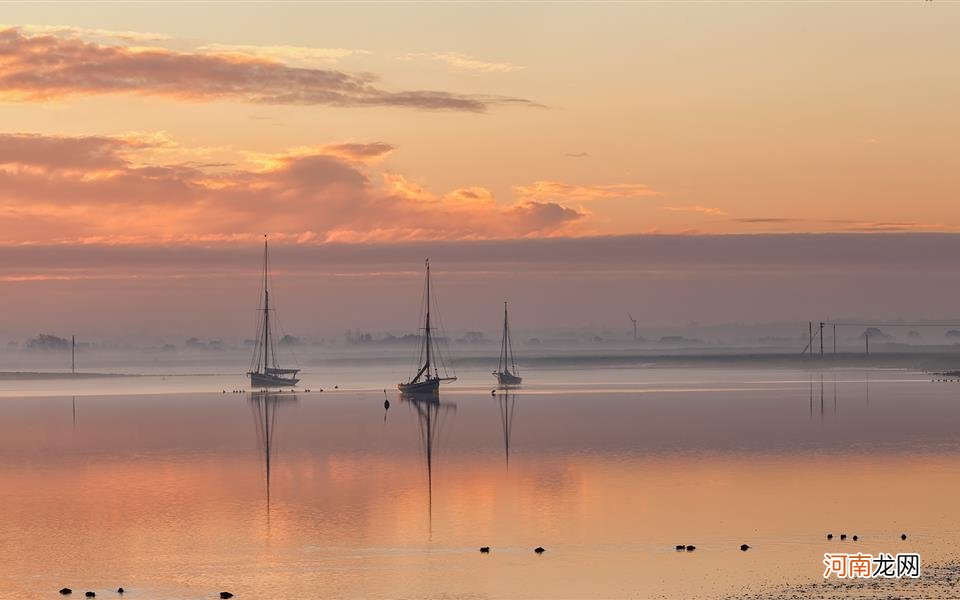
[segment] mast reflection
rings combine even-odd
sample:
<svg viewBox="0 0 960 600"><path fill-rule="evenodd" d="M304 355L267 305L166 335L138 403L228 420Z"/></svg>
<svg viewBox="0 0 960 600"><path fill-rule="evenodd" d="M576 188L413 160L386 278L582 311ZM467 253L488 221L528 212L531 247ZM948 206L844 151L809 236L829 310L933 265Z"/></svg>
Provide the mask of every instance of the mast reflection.
<svg viewBox="0 0 960 600"><path fill-rule="evenodd" d="M457 406L454 402L445 401L441 402L436 396L401 395L400 399L417 413L421 447L426 465L428 489L428 508L429 516L432 526L432 476L434 456L438 448L441 430L448 414L456 411Z"/></svg>
<svg viewBox="0 0 960 600"><path fill-rule="evenodd" d="M503 393L497 394L504 445L506 466L509 467L510 453L510 446L512 435L512 430L517 394L509 391L503 391Z"/></svg>
<svg viewBox="0 0 960 600"><path fill-rule="evenodd" d="M274 447L274 439L278 414L282 406L289 406L298 402L298 398L296 394L277 392L254 392L249 394L248 400L250 404L254 420L258 446L264 458L267 519L269 519L271 496L271 471Z"/></svg>

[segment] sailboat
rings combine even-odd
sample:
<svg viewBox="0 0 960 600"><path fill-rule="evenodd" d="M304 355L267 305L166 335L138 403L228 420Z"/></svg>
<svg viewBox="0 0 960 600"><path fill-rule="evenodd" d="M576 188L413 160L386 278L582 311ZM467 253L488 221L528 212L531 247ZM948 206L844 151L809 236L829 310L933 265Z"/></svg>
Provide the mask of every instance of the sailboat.
<svg viewBox="0 0 960 600"><path fill-rule="evenodd" d="M448 374L445 363L433 336L433 328L431 322L431 283L429 258L426 263L425 306L425 314L423 332L420 338L420 347L417 373L409 381L398 384L398 389L404 394L427 395L437 395L439 391L439 383L457 380L456 376Z"/></svg>
<svg viewBox="0 0 960 600"><path fill-rule="evenodd" d="M299 381L297 374L300 369L282 368L278 365L271 323L271 311L269 303L269 265L267 240L265 234L264 239L263 303L258 312L262 312L262 318L258 321L257 338L254 354L251 363L251 370L247 373L250 378L251 386L259 389L275 387L294 387Z"/></svg>
<svg viewBox="0 0 960 600"><path fill-rule="evenodd" d="M499 385L518 385L522 382L522 378L518 374L518 370L514 358L509 329L508 319L507 302L504 302L504 320L500 356L497 371L491 373L497 377Z"/></svg>

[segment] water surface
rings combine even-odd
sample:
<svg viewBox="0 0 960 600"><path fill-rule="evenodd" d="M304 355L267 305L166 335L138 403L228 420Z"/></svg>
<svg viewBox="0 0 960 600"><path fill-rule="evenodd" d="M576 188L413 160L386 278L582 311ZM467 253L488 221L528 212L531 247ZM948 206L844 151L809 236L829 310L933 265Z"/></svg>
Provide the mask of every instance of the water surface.
<svg viewBox="0 0 960 600"><path fill-rule="evenodd" d="M404 402L388 391L391 407L384 411L384 391L363 386L359 372L346 378L355 388L273 395L186 391L181 379L168 393L134 393L130 381L91 383L86 395L21 395L10 382L0 403L0 598L54 598L60 586L106 593L122 584L129 598L209 598L226 589L243 598L684 598L768 594L818 581L824 550L920 552L925 563L954 562L960 534L955 516L955 483L960 475L959 384L933 383L924 375L895 371L800 371L720 369L570 370L524 374L530 386L493 396L480 371L445 389L439 404ZM860 542L826 542L826 532L858 534ZM196 389L229 387L233 381L190 380ZM680 543L697 545L694 553L674 552Z"/></svg>

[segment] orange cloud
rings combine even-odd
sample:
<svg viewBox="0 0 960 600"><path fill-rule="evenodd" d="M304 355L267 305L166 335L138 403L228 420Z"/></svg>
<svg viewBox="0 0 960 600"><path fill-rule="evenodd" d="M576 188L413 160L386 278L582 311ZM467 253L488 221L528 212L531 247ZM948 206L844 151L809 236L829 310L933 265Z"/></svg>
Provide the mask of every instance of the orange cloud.
<svg viewBox="0 0 960 600"><path fill-rule="evenodd" d="M661 207L665 210L673 212L679 212L700 213L708 215L715 215L720 216L729 214L727 212L719 208L709 207L698 205L693 205L691 206L667 206Z"/></svg>
<svg viewBox="0 0 960 600"><path fill-rule="evenodd" d="M127 93L158 96L197 101L224 99L251 103L340 106L386 106L438 110L482 112L495 105L532 103L524 99L484 95L472 95L425 90L391 92L377 87L375 75L354 74L331 69L292 67L275 59L238 52L212 52L190 53L158 48L140 49L85 40L75 36L32 35L19 28L0 30L0 98L17 101L49 101L73 96Z"/></svg>
<svg viewBox="0 0 960 600"><path fill-rule="evenodd" d="M0 136L0 226L9 231L8 240L15 243L57 242L126 243L169 241L231 242L246 239L268 232L294 242L423 240L428 239L493 239L577 234L586 213L554 203L526 199L502 206L485 187L461 188L439 196L399 175L385 174L382 185L375 184L367 171L370 161L394 149L388 144L334 144L267 157L259 168L208 169L195 161L160 165L143 160L152 152L152 138L73 137L9 134Z"/></svg>
<svg viewBox="0 0 960 600"><path fill-rule="evenodd" d="M628 198L644 196L656 196L661 194L642 184L614 184L587 186L551 181L537 181L532 184L524 186L514 186L514 192L520 197L535 200L576 201L589 201L605 199Z"/></svg>
<svg viewBox="0 0 960 600"><path fill-rule="evenodd" d="M441 62L454 69L489 73L500 72L511 72L525 68L508 62L497 62L481 60L471 56L455 52L439 52L437 53L409 53L399 56L399 60L410 60L423 59Z"/></svg>

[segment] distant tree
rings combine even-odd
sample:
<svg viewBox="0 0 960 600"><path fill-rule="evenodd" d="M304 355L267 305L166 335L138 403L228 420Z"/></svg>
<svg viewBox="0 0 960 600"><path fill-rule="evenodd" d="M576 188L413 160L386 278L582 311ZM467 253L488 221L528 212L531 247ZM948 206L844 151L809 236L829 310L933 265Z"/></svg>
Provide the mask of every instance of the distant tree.
<svg viewBox="0 0 960 600"><path fill-rule="evenodd" d="M185 346L189 348L201 349L206 347L206 344L202 342L202 341L195 337L188 338L185 343Z"/></svg>
<svg viewBox="0 0 960 600"><path fill-rule="evenodd" d="M916 339L921 337L920 331L912 330L908 332L907 337L912 339Z"/></svg>
<svg viewBox="0 0 960 600"><path fill-rule="evenodd" d="M484 336L482 332L476 331L467 331L461 341L468 343L482 343L484 340Z"/></svg>
<svg viewBox="0 0 960 600"><path fill-rule="evenodd" d="M884 332L878 328L874 327L869 327L859 336L861 340L862 339L868 336L870 339L879 340L889 340L893 339L893 336Z"/></svg>
<svg viewBox="0 0 960 600"><path fill-rule="evenodd" d="M953 339L960 338L960 330L957 330L953 329L955 330L950 330L945 333L945 337L948 338Z"/></svg>
<svg viewBox="0 0 960 600"><path fill-rule="evenodd" d="M282 337L278 343L282 346L298 346L301 344L301 340L297 337L287 334Z"/></svg>
<svg viewBox="0 0 960 600"><path fill-rule="evenodd" d="M62 351L69 350L70 346L70 340L53 335L45 334L40 334L39 336L30 340L26 344L26 349L33 351Z"/></svg>

